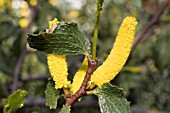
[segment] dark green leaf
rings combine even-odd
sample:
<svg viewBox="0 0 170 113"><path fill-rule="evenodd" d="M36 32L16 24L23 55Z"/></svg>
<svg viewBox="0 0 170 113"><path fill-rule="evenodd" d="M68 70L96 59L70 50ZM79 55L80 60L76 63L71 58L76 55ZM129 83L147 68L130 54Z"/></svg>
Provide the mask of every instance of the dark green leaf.
<svg viewBox="0 0 170 113"><path fill-rule="evenodd" d="M12 94L8 97L8 101L7 99L3 99L2 102L2 103L4 107L4 111L7 111L8 108L8 112L11 112L17 109L22 107L24 103L24 98L27 94L27 91L18 89L17 91Z"/></svg>
<svg viewBox="0 0 170 113"><path fill-rule="evenodd" d="M77 23L68 23L60 22L55 29L53 33L48 33L44 32L40 34L31 34L33 35L28 34L28 42L30 46L31 47L40 51L45 51L43 52L49 53L61 55L70 55L85 54L85 55L89 54L90 48L90 44L88 40L85 36L78 28Z"/></svg>
<svg viewBox="0 0 170 113"><path fill-rule="evenodd" d="M59 113L70 113L70 106L68 106L64 105Z"/></svg>
<svg viewBox="0 0 170 113"><path fill-rule="evenodd" d="M57 105L57 101L60 96L59 92L60 91L55 89L55 85L53 81L49 81L46 87L45 95L46 97L46 106L49 106L51 110L52 109L56 109Z"/></svg>
<svg viewBox="0 0 170 113"><path fill-rule="evenodd" d="M117 87L118 86L113 86L110 84L107 84L103 85L101 89L99 88L96 89L99 101L100 109L102 113L131 113L129 102L125 99L123 90Z"/></svg>

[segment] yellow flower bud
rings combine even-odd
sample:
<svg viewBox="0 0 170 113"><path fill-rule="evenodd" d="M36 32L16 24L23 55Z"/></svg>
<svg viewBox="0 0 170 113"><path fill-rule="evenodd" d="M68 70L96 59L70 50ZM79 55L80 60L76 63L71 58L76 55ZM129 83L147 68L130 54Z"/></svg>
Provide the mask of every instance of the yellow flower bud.
<svg viewBox="0 0 170 113"><path fill-rule="evenodd" d="M85 58L82 64L82 65L76 73L73 79L73 81L71 85L71 89L70 89L73 95L74 94L80 89L78 88L80 88L85 76L88 66L88 60L89 59Z"/></svg>
<svg viewBox="0 0 170 113"><path fill-rule="evenodd" d="M52 54L48 54L47 61L48 59L48 65L51 75L52 76L54 81L55 81L55 89L64 88L62 87L67 88L70 86L70 81L67 80L67 74L68 76L67 67L66 58L67 57L58 55Z"/></svg>
<svg viewBox="0 0 170 113"><path fill-rule="evenodd" d="M28 26L29 22L27 18L22 18L19 20L19 24L21 28L26 28Z"/></svg>
<svg viewBox="0 0 170 113"><path fill-rule="evenodd" d="M76 10L72 10L69 14L70 17L73 18L77 18L79 16L79 12Z"/></svg>
<svg viewBox="0 0 170 113"><path fill-rule="evenodd" d="M56 6L57 4L57 0L48 0L48 1L51 5Z"/></svg>
<svg viewBox="0 0 170 113"><path fill-rule="evenodd" d="M30 5L32 6L36 6L37 4L37 0L30 0Z"/></svg>
<svg viewBox="0 0 170 113"><path fill-rule="evenodd" d="M20 13L21 17L28 17L30 15L30 11L28 3L24 1L21 2Z"/></svg>
<svg viewBox="0 0 170 113"><path fill-rule="evenodd" d="M21 1L21 8L25 8L28 9L29 7L28 3L25 1Z"/></svg>
<svg viewBox="0 0 170 113"><path fill-rule="evenodd" d="M0 0L0 8L1 8L5 5L6 1L4 0Z"/></svg>
<svg viewBox="0 0 170 113"><path fill-rule="evenodd" d="M26 8L22 8L21 7L20 12L21 17L28 17L30 14L30 10Z"/></svg>
<svg viewBox="0 0 170 113"><path fill-rule="evenodd" d="M91 77L91 79L92 83L93 83L100 87L105 83L107 83L111 81L120 71L124 65L130 53L132 44L134 39L135 31L135 30L137 23L136 19L133 17L126 17L123 21L117 35L116 40L114 44L114 46L110 53L108 57L103 63L100 67L98 67Z"/></svg>
<svg viewBox="0 0 170 113"><path fill-rule="evenodd" d="M58 24L59 22L57 18L55 18L51 21L49 21L49 28L53 28L51 27L55 24Z"/></svg>
<svg viewBox="0 0 170 113"><path fill-rule="evenodd" d="M10 0L6 3L8 4L6 5L9 10L13 9L12 8L12 1Z"/></svg>

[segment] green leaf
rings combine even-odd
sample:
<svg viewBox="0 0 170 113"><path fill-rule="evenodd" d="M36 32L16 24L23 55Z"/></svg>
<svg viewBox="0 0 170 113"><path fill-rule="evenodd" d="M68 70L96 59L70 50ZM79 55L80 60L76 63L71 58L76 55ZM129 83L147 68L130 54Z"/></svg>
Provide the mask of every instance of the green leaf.
<svg viewBox="0 0 170 113"><path fill-rule="evenodd" d="M49 106L51 110L52 109L56 109L57 105L57 101L60 96L59 92L60 91L55 89L55 85L53 81L49 81L46 87L45 95L46 97L46 106Z"/></svg>
<svg viewBox="0 0 170 113"><path fill-rule="evenodd" d="M22 107L24 103L24 97L29 93L27 91L18 89L17 91L12 94L8 97L8 101L7 99L3 99L2 102L2 103L4 107L4 113L7 113L5 112L9 113L17 109Z"/></svg>
<svg viewBox="0 0 170 113"><path fill-rule="evenodd" d="M57 26L53 32L54 33L48 33L44 32L40 34L28 34L28 42L30 46L31 47L40 51L43 51L49 54L49 53L61 55L74 55L81 54L88 55L90 50L90 44L88 40L85 36L79 29L77 23L68 23L60 22Z"/></svg>
<svg viewBox="0 0 170 113"><path fill-rule="evenodd" d="M70 113L70 106L68 106L64 105L59 113Z"/></svg>
<svg viewBox="0 0 170 113"><path fill-rule="evenodd" d="M117 87L118 86L113 86L110 84L106 84L101 87L103 88L98 88L96 89L98 98L99 100L100 109L102 113L131 113L130 107L130 103L125 99L123 90Z"/></svg>

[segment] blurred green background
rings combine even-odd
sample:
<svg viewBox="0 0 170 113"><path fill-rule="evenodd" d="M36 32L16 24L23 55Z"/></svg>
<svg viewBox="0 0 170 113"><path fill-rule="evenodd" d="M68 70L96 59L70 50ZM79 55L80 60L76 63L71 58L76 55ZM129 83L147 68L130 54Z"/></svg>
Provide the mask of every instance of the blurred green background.
<svg viewBox="0 0 170 113"><path fill-rule="evenodd" d="M94 21L95 17L96 0L0 0L0 99L5 98L10 94L12 90L15 90L14 85L17 80L18 88L27 90L29 94L28 93L26 104L23 108L17 110L16 113L56 113L59 109L51 110L45 106L44 92L46 88L47 81L50 76L46 60L46 54L29 48L28 44L26 43L27 33L36 33L44 31L48 26L48 21L52 20L56 16L59 21L72 22L78 22L80 28L92 43ZM158 23L148 30L141 42L130 56L124 68L112 83L124 89L127 98L131 103L134 113L140 113L135 111L140 110L154 111L156 112L161 111L170 112L170 31L169 33L170 25L170 6L168 6L162 15ZM119 27L123 19L127 16L133 16L137 18L138 23L136 35L145 28L147 23L152 19L154 15L158 10L164 0L105 0L101 17L99 32L99 37L97 55L101 62L105 60L111 49ZM73 106L72 113L100 113L96 96L87 96L79 103L77 103ZM71 79L83 60L83 56L68 56L69 79ZM65 100L61 98L59 101L59 107L61 107ZM0 104L0 112L2 112L2 104Z"/></svg>

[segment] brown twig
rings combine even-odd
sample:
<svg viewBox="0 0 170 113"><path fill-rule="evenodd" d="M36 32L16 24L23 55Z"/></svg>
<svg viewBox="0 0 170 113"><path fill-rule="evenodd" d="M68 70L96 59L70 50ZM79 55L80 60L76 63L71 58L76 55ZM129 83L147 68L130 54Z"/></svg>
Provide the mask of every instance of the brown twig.
<svg viewBox="0 0 170 113"><path fill-rule="evenodd" d="M82 84L80 88L75 94L75 96L74 94L71 98L67 98L66 101L66 105L71 106L76 100L85 95L86 95L86 89L88 85L88 81L90 80L91 76L92 75L98 61L98 59L93 60L95 61L91 60L93 61L88 61L88 68L84 79Z"/></svg>
<svg viewBox="0 0 170 113"><path fill-rule="evenodd" d="M28 77L24 79L20 79L20 82L25 83L25 82L36 81L48 81L48 78L46 74L39 74L35 75L31 75L33 76L27 75Z"/></svg>
<svg viewBox="0 0 170 113"><path fill-rule="evenodd" d="M135 38L132 48L131 54L132 52L133 54L133 52L139 43L140 42L141 42L147 31L157 23L159 22L161 16L165 10L168 5L170 1L170 0L164 0L164 1L157 12L156 14L155 12L155 14L151 21L149 21L145 28L140 32L138 34Z"/></svg>
<svg viewBox="0 0 170 113"><path fill-rule="evenodd" d="M27 52L27 46L26 48L27 42L27 34L30 30L30 28L32 24L33 23L36 16L37 10L37 9L38 8L34 7L32 8L31 9L31 19L28 26L24 29L24 45L22 51L20 55L17 63L14 70L13 78L13 82L11 88L11 93L13 93L18 87L19 75L21 68L22 63L25 55Z"/></svg>

